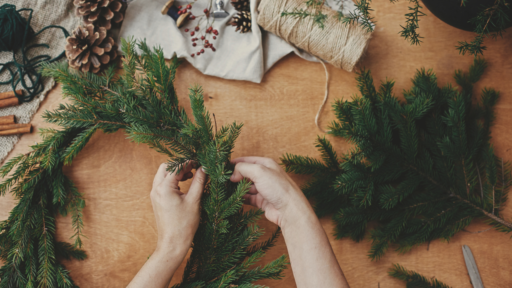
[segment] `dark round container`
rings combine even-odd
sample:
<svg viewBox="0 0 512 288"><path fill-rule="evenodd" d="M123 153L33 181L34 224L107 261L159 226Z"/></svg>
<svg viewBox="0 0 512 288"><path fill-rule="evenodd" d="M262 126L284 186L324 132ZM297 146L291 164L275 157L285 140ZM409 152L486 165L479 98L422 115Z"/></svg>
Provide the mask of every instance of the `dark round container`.
<svg viewBox="0 0 512 288"><path fill-rule="evenodd" d="M467 0L465 6L461 6L461 0L422 0L422 1L428 10L442 21L454 27L467 31L474 31L476 26L468 21L475 17L484 9L490 7L494 4L495 0ZM509 9L509 19L512 20L512 9ZM511 21L507 27L511 26L512 22Z"/></svg>

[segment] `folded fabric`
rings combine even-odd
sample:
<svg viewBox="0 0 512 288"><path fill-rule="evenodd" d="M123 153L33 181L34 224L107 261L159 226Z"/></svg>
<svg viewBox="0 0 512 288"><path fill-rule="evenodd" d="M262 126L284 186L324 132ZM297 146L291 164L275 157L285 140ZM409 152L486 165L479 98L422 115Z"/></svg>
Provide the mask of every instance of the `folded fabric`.
<svg viewBox="0 0 512 288"><path fill-rule="evenodd" d="M74 8L73 1L65 0L18 0L14 1L10 0L0 0L0 6L7 3L16 5L17 9L26 8L30 8L34 10L30 25L36 32L48 25L58 25L63 27L70 32L81 23L81 18L74 15ZM0 109L0 116L15 115L18 123L29 123L50 89L54 86L54 82L53 78L43 77L42 82L44 86L43 92L31 101L12 107ZM48 29L34 39L29 45L37 43L47 43L50 47L39 47L31 50L29 57L45 54L55 57L64 51L65 39L64 35L61 29ZM0 136L0 162L2 162L18 141L21 135L14 135L10 136ZM11 61L13 56L12 52L0 52L0 63ZM0 81L7 81L11 76L8 71L4 71L0 76ZM0 92L12 91L11 85L0 85ZM28 18L28 12L22 12L22 16ZM22 89L21 83L16 89ZM21 57L18 50L18 57Z"/></svg>
<svg viewBox="0 0 512 288"><path fill-rule="evenodd" d="M229 0L225 1L224 9L230 14L225 18L216 18L212 25L219 33L216 40L211 40L216 50L206 49L205 53L195 55L202 48L192 46L192 38L190 34L198 23L197 19L193 21L189 21L182 27L178 29L174 20L167 15L162 15L161 10L168 0L133 0L128 6L120 33L123 38L133 37L137 39L146 39L149 46L157 46L161 47L166 58L170 58L175 54L180 58L184 58L202 73L227 79L244 80L260 83L265 72L283 57L292 52L309 61L318 61L315 57L289 44L280 38L259 28L256 20L258 15L257 7L258 1L254 0L250 1L252 31L247 33L235 32L235 27L226 24L237 12ZM354 10L356 5L350 0L331 0L327 3L336 10L341 5L344 14ZM193 2L191 11L194 16L204 15L203 10L208 7L210 1L204 0ZM189 2L177 0L175 5L182 5L186 6ZM200 32L206 29L202 20ZM189 32L184 31L189 28Z"/></svg>

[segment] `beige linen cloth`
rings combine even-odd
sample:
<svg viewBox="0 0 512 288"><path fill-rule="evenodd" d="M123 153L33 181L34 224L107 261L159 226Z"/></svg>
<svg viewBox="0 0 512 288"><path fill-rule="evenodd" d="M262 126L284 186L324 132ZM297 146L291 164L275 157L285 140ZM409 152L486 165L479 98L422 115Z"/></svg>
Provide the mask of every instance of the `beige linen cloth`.
<svg viewBox="0 0 512 288"><path fill-rule="evenodd" d="M75 16L74 11L73 1L69 0L0 0L0 6L6 3L15 5L17 9L26 8L30 8L34 10L32 15L31 26L36 33L44 27L50 25L60 25L70 32L81 23L81 19ZM35 97L31 102L25 103L18 106L5 108L0 108L0 116L11 115L15 115L18 123L29 123L49 90L54 86L54 80L50 78L43 78L44 91L40 95ZM38 48L32 49L31 56L45 54L55 57L64 51L64 47L65 39L62 30L56 28L46 30L29 44L36 43L45 43L49 44L50 48ZM16 135L12 136L0 136L0 164L18 141L20 136ZM12 52L0 52L0 63L4 63L12 60ZM0 85L0 92L11 91L12 89L10 85ZM5 81L11 76L6 72L0 75L0 80ZM28 17L28 12L22 12L22 17ZM22 89L21 85L16 89ZM37 134L37 131L32 132Z"/></svg>
<svg viewBox="0 0 512 288"><path fill-rule="evenodd" d="M170 58L175 54L180 58L184 58L202 73L227 79L244 80L260 83L265 72L269 70L273 65L283 57L292 52L307 60L318 61L316 58L294 47L275 35L260 29L256 21L258 14L257 7L259 0L251 0L252 26L252 32L246 33L236 33L234 27L226 24L236 12L230 0L224 0L224 8L230 15L225 18L216 19L213 28L219 30L219 36L212 42L216 48L216 53L207 48L205 53L191 58L192 53L198 51L197 47L193 47L189 33L184 32L185 28L193 29L197 23L197 19L188 23L179 30L173 19L166 15L161 15L161 9L168 0L134 0L129 2L124 21L120 33L120 37L133 37L137 39L145 39L150 47L157 46L162 47L165 58ZM342 5L342 10L345 15L356 9L352 0L327 0L329 6L336 10ZM193 3L192 13L197 16L203 15L203 11L207 6L210 0L199 0ZM175 1L176 5L187 5L189 1ZM204 23L201 27L204 31Z"/></svg>

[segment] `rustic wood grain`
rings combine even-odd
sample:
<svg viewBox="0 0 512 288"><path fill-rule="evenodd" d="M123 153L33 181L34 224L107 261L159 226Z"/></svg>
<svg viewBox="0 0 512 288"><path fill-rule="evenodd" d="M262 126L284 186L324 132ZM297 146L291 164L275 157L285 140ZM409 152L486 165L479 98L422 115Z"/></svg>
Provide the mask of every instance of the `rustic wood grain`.
<svg viewBox="0 0 512 288"><path fill-rule="evenodd" d="M155 248L156 240L155 223L149 197L152 180L159 164L167 159L145 146L129 142L122 131L114 134L97 133L74 162L66 171L86 198L84 247L90 257L83 262L73 261L64 264L80 287L125 287ZM245 123L233 156L253 155L270 157L276 160L286 152L319 157L313 143L317 135L322 135L313 124L316 110L323 98L324 72L320 64L307 62L295 56L287 56L268 72L261 84L226 80L202 75L190 65L186 64L179 68L176 85L181 104L191 111L186 89L194 83L204 87L206 107L215 114L218 126L235 121ZM428 245L422 245L402 256L390 250L380 261L372 262L365 256L370 247L369 240L356 243L348 239L336 240L332 237L333 225L329 218L323 218L321 223L328 234L339 262L351 287L406 287L386 274L392 263L399 263L427 276L434 276L453 287L472 287L465 267L461 249L462 244L471 246L485 287L512 287L512 256L510 235L491 230L481 233L459 233L450 242L434 241ZM467 69L472 61L472 56L459 56L454 47L459 40L471 40L473 34L449 27L426 11L429 16L421 18L421 35L425 37L422 46L411 46L397 35L408 7L405 0L392 5L387 1L377 1L373 4L377 27L365 57L359 66L370 68L377 82L390 78L396 81L395 92L398 96L411 85L410 79L419 67L433 68L442 84L449 83L455 69ZM512 82L510 78L512 70L512 59L509 55L512 42L511 31L496 42L491 40L486 42L488 48L485 55L490 67L478 85L478 89L487 86L501 91L501 98L496 108L497 118L492 133L497 155L507 161L512 161ZM329 104L337 98L349 99L356 91L355 74L331 67L330 93ZM48 96L32 122L35 129L50 126L41 120L42 111L55 108L62 100L58 85ZM40 138L35 132L24 136L9 157L29 151L29 146ZM272 287L296 287L291 270L287 270L283 281L260 281ZM58 238L65 240L72 234L69 217L58 220ZM0 199L0 219L5 219L16 202L8 195ZM263 261L269 261L287 252L284 240L280 238L276 247L270 250ZM328 136L338 150L343 151L350 147L348 143ZM334 117L327 108L320 119L324 128ZM488 226L476 220L467 230L474 231L485 230ZM504 214L509 220L512 216L512 204L507 203ZM276 227L262 219L260 225L270 231ZM177 283L182 273L183 265L172 280ZM308 178L293 177L302 184Z"/></svg>

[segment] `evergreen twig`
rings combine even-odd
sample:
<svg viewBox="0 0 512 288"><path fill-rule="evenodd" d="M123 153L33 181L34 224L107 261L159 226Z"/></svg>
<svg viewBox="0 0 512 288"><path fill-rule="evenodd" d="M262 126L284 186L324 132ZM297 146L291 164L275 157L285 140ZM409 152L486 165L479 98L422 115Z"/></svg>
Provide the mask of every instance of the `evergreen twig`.
<svg viewBox="0 0 512 288"><path fill-rule="evenodd" d="M390 276L406 282L406 287L409 288L449 288L451 287L441 282L434 278L429 279L422 275L416 272L406 269L402 266L398 264L393 264L393 266L388 273Z"/></svg>
<svg viewBox="0 0 512 288"><path fill-rule="evenodd" d="M482 218L498 230L508 233L512 231L512 223L500 215L502 205L506 200L512 177L509 164L496 157L491 143L490 128L495 118L493 108L499 99L499 92L489 88L482 89L480 100L473 103L473 87L483 74L487 65L483 59L476 57L467 74L459 70L453 75L461 90L448 86L438 87L436 76L431 70L419 70L412 80L414 86L403 94L406 102L402 102L392 95L393 81L384 82L377 90L369 71L360 71L358 78L360 96L354 96L352 101L337 101L333 106L337 119L331 125L331 134L346 139L354 144L356 148L338 157L329 142L323 138L318 138L317 143L323 161L301 156L287 154L281 159L287 171L302 174L313 174L313 179L303 187L304 195L315 199L315 210L319 216L333 214L337 238L350 237L358 242L364 238L369 222L375 221L379 224L369 231L373 244L368 256L378 260L388 249L390 245L395 245L398 252L404 253L416 246L439 238L448 240L456 233L468 226L474 218Z"/></svg>

